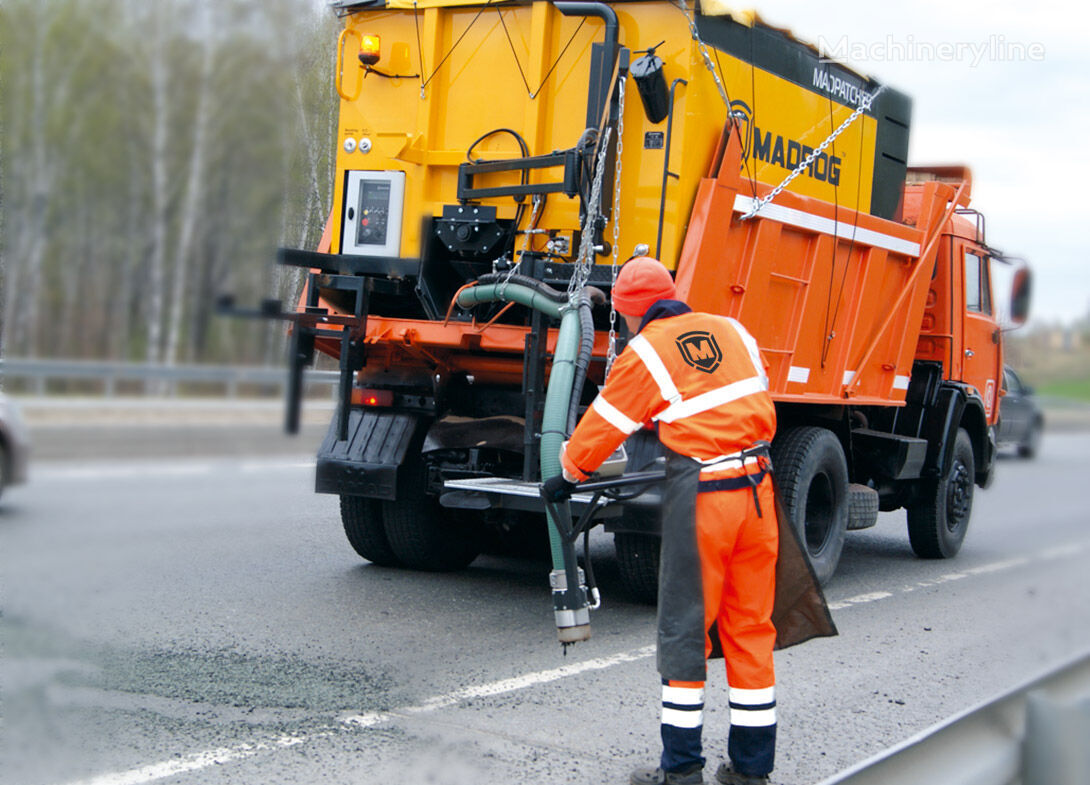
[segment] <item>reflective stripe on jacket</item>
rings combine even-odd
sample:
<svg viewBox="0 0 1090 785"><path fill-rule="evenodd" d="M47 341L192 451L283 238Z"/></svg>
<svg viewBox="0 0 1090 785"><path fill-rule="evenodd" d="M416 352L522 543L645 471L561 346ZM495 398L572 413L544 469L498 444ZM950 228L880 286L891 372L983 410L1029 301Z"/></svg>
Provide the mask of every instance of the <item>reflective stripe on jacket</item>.
<svg viewBox="0 0 1090 785"><path fill-rule="evenodd" d="M771 441L775 431L775 411L768 389L767 367L752 336L734 319L702 313L686 312L647 321L615 362L605 386L581 420L561 457L566 472L582 481L631 434L648 423L658 421L660 442L675 452L707 463L746 448L758 441Z"/></svg>

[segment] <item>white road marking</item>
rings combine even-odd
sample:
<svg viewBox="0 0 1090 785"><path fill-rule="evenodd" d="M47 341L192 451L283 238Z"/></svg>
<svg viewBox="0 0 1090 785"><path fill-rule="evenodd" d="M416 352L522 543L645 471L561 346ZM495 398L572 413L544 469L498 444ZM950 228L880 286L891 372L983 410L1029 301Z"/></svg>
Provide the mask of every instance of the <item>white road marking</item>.
<svg viewBox="0 0 1090 785"><path fill-rule="evenodd" d="M888 598L893 596L890 592L880 591L878 592L866 593L828 604L829 610L838 610L855 605L864 604Z"/></svg>
<svg viewBox="0 0 1090 785"><path fill-rule="evenodd" d="M1087 549L1088 543L1076 543L1046 549L1037 554L1037 558L1044 560L1072 557L1080 554Z"/></svg>
<svg viewBox="0 0 1090 785"><path fill-rule="evenodd" d="M249 474L260 473L266 471L273 471L299 469L314 469L316 466L316 461L312 459L310 460L282 461L270 462L253 461L245 462L239 465L239 471L244 474Z"/></svg>
<svg viewBox="0 0 1090 785"><path fill-rule="evenodd" d="M448 694L428 699L419 705L401 709L398 713L413 714L424 713L451 706L471 699L508 693L551 682L590 671L601 670L620 664L637 661L652 656L655 652L655 646L648 646L633 651L619 653L611 656L574 663L557 668L485 684L466 687Z"/></svg>
<svg viewBox="0 0 1090 785"><path fill-rule="evenodd" d="M146 465L45 468L34 471L33 480L111 480L141 478L206 476L212 473L214 468L211 464L144 464Z"/></svg>
<svg viewBox="0 0 1090 785"><path fill-rule="evenodd" d="M977 575L988 574L1003 571L1011 568L1028 564L1030 560L1026 556L988 564L965 570L968 575Z"/></svg>
<svg viewBox="0 0 1090 785"><path fill-rule="evenodd" d="M429 698L417 705L403 707L384 712L370 712L342 717L340 722L349 729L366 728L398 718L422 714L453 706L471 699L504 694L555 681L587 672L599 670L644 659L654 654L655 646L648 646L631 651L563 666L553 669L460 689L449 693ZM67 785L141 785L161 779L247 758L261 752L286 748L332 735L333 731L283 736L271 741L249 743L199 752L178 758L124 771L108 773L69 783Z"/></svg>
<svg viewBox="0 0 1090 785"><path fill-rule="evenodd" d="M1024 557L1018 557L964 569L963 571L949 573L902 587L896 594L906 594L921 588L929 588L975 576L997 573L1034 562L1074 557L1079 555L1090 548L1090 542L1081 542L1052 547ZM892 597L896 593L884 591L879 591L858 595L840 600L828 602L829 611L835 611Z"/></svg>
<svg viewBox="0 0 1090 785"><path fill-rule="evenodd" d="M144 463L98 464L84 466L72 465L54 465L37 468L33 474L33 480L58 481L99 481L162 478L183 478L238 473L251 475L269 472L313 469L316 464L314 460L289 459L249 460L240 463L229 460L205 461L149 461Z"/></svg>
<svg viewBox="0 0 1090 785"><path fill-rule="evenodd" d="M303 735L286 735L270 741L250 743L204 751L138 768L120 772L109 773L72 783L70 785L136 785L211 767L250 757L261 752L292 747L330 733Z"/></svg>

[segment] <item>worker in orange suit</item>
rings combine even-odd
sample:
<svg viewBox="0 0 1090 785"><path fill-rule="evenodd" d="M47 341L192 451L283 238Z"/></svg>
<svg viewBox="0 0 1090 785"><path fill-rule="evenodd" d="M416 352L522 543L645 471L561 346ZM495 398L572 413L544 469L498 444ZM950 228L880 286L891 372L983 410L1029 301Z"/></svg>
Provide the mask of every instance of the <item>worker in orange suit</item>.
<svg viewBox="0 0 1090 785"><path fill-rule="evenodd" d="M729 759L716 771L716 780L725 785L764 784L773 766L776 726L773 650L777 633L772 623L778 531L768 448L775 431L775 410L768 391L767 369L753 337L734 319L694 312L676 297L670 271L652 257L637 257L621 268L611 298L633 336L616 360L604 387L579 423L561 454L563 474L545 481L545 494L556 501L567 497L578 482L586 479L631 433L654 422L668 459L664 494L658 620L658 668L662 677L661 756L660 767L636 770L630 780L635 785L703 783L702 727L707 658L720 646L725 657L730 705Z"/></svg>

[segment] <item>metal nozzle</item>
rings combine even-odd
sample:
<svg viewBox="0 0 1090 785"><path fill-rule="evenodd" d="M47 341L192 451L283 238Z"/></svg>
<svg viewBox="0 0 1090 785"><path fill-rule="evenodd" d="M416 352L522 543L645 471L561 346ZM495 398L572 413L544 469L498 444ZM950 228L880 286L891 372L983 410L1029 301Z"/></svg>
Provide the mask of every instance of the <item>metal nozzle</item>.
<svg viewBox="0 0 1090 785"><path fill-rule="evenodd" d="M590 622L590 603L587 597L584 572L581 568L577 569L579 585L569 589L567 575L564 570L553 570L550 574L550 585L553 591L554 611L559 641L565 645L589 639L591 635Z"/></svg>

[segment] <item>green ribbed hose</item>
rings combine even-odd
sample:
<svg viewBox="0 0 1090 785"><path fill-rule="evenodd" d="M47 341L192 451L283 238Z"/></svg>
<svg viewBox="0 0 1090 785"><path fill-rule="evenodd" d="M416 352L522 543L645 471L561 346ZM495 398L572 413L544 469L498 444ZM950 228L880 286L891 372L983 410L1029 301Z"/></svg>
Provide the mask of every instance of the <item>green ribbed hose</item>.
<svg viewBox="0 0 1090 785"><path fill-rule="evenodd" d="M555 318L561 317L561 311L567 308L566 304L557 302L529 287L513 283L501 283L480 285L464 290L457 297L458 307L467 308L483 302L510 301L516 302Z"/></svg>
<svg viewBox="0 0 1090 785"><path fill-rule="evenodd" d="M578 310L557 302L528 287L513 283L477 285L462 291L456 299L458 307L467 308L484 302L513 301L539 311L551 317L561 319L552 368L549 379L543 416L539 466L543 480L561 473L560 450L565 437L568 411L574 377L574 364L580 342ZM557 570L566 570L562 544L556 522L549 512L549 535L553 566Z"/></svg>
<svg viewBox="0 0 1090 785"><path fill-rule="evenodd" d="M482 302L511 301L519 303L561 320L546 395L540 447L540 472L543 480L561 474L560 452L565 436L581 338L580 312L578 307L552 299L530 287L514 283L480 284L462 291L457 297L456 303L463 309ZM547 508L548 525L553 568L550 578L559 639L565 645L590 638L589 605L576 561L573 544L563 542L551 508ZM569 502L556 505L562 515L569 515Z"/></svg>

